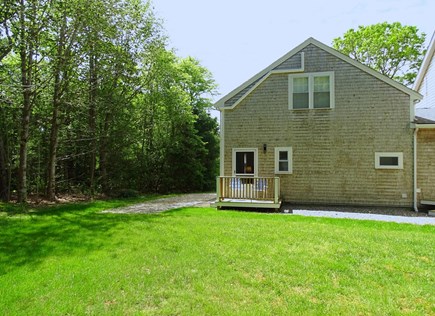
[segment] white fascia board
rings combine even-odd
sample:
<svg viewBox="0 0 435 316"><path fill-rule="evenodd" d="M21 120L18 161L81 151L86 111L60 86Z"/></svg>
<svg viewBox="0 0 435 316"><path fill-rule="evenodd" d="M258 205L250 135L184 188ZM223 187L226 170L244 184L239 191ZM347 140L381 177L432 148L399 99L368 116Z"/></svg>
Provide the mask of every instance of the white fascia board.
<svg viewBox="0 0 435 316"><path fill-rule="evenodd" d="M307 46L312 44L340 59L348 63L382 81L409 95L414 100L420 100L424 97L419 93L407 87L359 62L318 41L311 37L280 58L269 66L261 71L216 102L215 107L219 109L224 109L224 103L236 95L245 88L263 76L271 72L276 67L287 59L291 57ZM302 62L305 62L304 54L302 54ZM291 70L289 68L288 73L293 71L298 72L295 69ZM246 97L248 93L242 97L242 99ZM232 107L228 107L228 109L234 108L234 104ZM302 68L304 68L304 64L302 64ZM303 69L298 71L305 71ZM252 89L250 89L251 93Z"/></svg>
<svg viewBox="0 0 435 316"><path fill-rule="evenodd" d="M371 68L353 59L322 43L312 38L311 37L312 44L313 44L333 55L369 74L382 81L409 95L414 99L420 100L424 97L421 94L403 85Z"/></svg>
<svg viewBox="0 0 435 316"><path fill-rule="evenodd" d="M435 31L433 34L426 53L421 66L417 75L416 80L413 87L414 90L418 91L420 88L429 66L434 56L435 50Z"/></svg>
<svg viewBox="0 0 435 316"><path fill-rule="evenodd" d="M419 124L413 123L412 125L411 123L411 128L424 129L435 129L435 124Z"/></svg>
<svg viewBox="0 0 435 316"><path fill-rule="evenodd" d="M222 108L225 102L230 99L236 95L245 88L263 76L270 72L275 68L288 59L297 53L306 46L310 44L310 39L308 39L302 43L280 58L266 68L261 71L239 86L217 101L214 105L218 108ZM302 65L301 69L292 69L287 71L304 71L304 55L302 52L301 57L301 61Z"/></svg>
<svg viewBox="0 0 435 316"><path fill-rule="evenodd" d="M233 109L239 104L249 95L259 86L272 75L275 74L285 74L303 72L303 69L292 69L290 70L275 70L271 71L267 74L260 80L250 89L242 96L231 106L226 106L228 107L222 106L218 109L220 110L229 110Z"/></svg>

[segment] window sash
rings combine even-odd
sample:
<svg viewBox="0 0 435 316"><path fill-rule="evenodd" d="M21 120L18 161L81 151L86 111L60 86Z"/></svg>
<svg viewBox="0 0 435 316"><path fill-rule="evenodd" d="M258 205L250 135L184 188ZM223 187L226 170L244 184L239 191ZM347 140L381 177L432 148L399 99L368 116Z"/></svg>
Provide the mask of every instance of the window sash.
<svg viewBox="0 0 435 316"><path fill-rule="evenodd" d="M292 172L292 147L276 147L275 150L275 174L291 174Z"/></svg>
<svg viewBox="0 0 435 316"><path fill-rule="evenodd" d="M334 72L323 72L321 73L295 74L289 75L289 109L326 109L334 107Z"/></svg>

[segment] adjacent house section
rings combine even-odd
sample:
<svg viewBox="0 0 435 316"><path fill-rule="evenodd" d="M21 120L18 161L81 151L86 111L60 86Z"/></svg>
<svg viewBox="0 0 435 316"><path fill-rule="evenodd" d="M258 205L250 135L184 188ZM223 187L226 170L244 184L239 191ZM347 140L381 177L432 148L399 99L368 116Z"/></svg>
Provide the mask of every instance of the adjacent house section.
<svg viewBox="0 0 435 316"><path fill-rule="evenodd" d="M252 206L258 203L265 207L270 203L279 208L279 200L296 203L340 204L345 205L380 205L412 207L416 189L414 183L414 106L421 98L420 94L351 59L314 39L310 38L284 56L231 92L216 103L221 112L221 169L218 181L218 195L217 206L233 206L238 201L242 201L243 205Z"/></svg>
<svg viewBox="0 0 435 316"><path fill-rule="evenodd" d="M435 62L434 58L435 50L435 33L434 33L430 42L424 59L421 67L415 81L414 86L414 90L415 90L422 94L423 98L416 106L416 116L430 121L435 122Z"/></svg>
<svg viewBox="0 0 435 316"><path fill-rule="evenodd" d="M421 67L417 76L414 88L423 95L423 99L416 105L416 116L415 123L417 143L417 149L416 154L418 163L417 168L417 185L419 189L419 201L423 204L435 205L435 62L434 58L435 52L435 32L431 40Z"/></svg>

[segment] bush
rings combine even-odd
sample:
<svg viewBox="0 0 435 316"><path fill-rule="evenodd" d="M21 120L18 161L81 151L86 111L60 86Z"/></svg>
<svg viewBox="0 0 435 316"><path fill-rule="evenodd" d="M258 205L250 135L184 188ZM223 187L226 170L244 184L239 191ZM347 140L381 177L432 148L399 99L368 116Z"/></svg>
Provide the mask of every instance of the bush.
<svg viewBox="0 0 435 316"><path fill-rule="evenodd" d="M117 196L120 198L135 198L139 196L139 192L135 190L131 189L123 189L121 190L120 190Z"/></svg>

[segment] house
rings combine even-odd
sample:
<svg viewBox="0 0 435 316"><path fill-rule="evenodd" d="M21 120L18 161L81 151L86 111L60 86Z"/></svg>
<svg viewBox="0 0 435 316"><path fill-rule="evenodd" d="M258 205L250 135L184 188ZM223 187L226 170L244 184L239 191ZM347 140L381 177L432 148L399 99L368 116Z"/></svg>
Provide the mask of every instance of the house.
<svg viewBox="0 0 435 316"><path fill-rule="evenodd" d="M417 168L418 180L418 186L422 188L419 199L421 204L435 205L435 114L435 32L430 42L424 59L414 84L414 89L423 95L423 99L416 105L416 111L415 125L417 137L417 154L418 164Z"/></svg>
<svg viewBox="0 0 435 316"><path fill-rule="evenodd" d="M280 207L280 200L293 203L417 207L421 196L435 201L434 187L435 179L432 175L427 178L426 170L422 167L435 149L432 137L419 148L415 140L418 134L424 140L422 123L415 118L415 104L422 100L421 94L390 79L314 39L310 38L222 98L215 104L221 113L221 131L220 176L217 180L217 196L216 206ZM417 186L418 180L416 175L418 155L421 160L421 185ZM432 123L424 125L433 127Z"/></svg>

